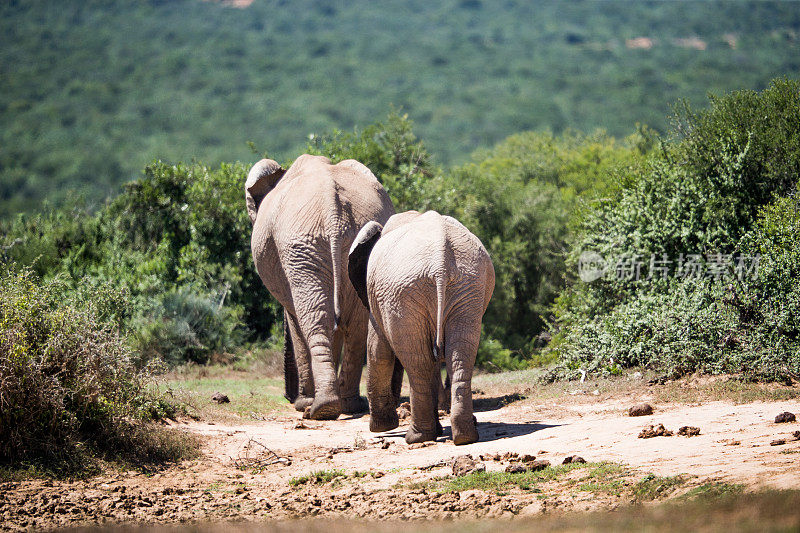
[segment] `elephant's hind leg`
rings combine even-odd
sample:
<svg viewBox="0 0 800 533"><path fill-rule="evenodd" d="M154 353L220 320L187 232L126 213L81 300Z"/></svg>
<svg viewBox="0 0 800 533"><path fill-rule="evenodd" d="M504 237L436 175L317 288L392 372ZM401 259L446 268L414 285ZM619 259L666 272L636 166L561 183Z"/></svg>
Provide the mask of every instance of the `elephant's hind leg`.
<svg viewBox="0 0 800 533"><path fill-rule="evenodd" d="M299 383L299 394L294 400L293 404L296 410L303 412L309 406L313 403L314 397L314 382L311 370L310 354L304 338L302 336L295 317L285 313L285 319L287 322L289 335L291 339L296 364Z"/></svg>
<svg viewBox="0 0 800 533"><path fill-rule="evenodd" d="M409 379L411 387L411 405L412 423L406 434L405 441L409 444L433 440L442 435L443 430L438 420L438 393L441 382L438 373L438 365L434 363L433 358L428 355L428 360L422 362L419 368L409 371Z"/></svg>
<svg viewBox="0 0 800 533"><path fill-rule="evenodd" d="M375 432L389 431L398 427L399 421L396 409L397 403L397 398L395 394L394 371L397 366L395 356L387 340L370 323L367 339L367 354L368 362L367 389L370 411L370 431Z"/></svg>
<svg viewBox="0 0 800 533"><path fill-rule="evenodd" d="M445 354L448 367L448 373L451 377L451 425L454 444L458 445L469 444L477 441L479 437L473 413L471 380L480 336L480 320L468 320L455 321L448 325L445 331Z"/></svg>

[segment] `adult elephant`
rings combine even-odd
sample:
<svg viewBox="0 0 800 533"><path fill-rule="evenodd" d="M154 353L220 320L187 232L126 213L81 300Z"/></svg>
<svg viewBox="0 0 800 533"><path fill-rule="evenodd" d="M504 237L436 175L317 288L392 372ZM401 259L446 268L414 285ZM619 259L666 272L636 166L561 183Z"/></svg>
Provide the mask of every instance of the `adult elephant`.
<svg viewBox="0 0 800 533"><path fill-rule="evenodd" d="M346 273L349 248L359 229L370 221L384 222L395 212L389 196L369 169L355 160L345 160L333 166L328 158L306 154L301 156L285 171L274 161L264 158L251 168L245 185L247 210L253 225L251 248L256 269L265 286L284 308L286 331L285 376L286 398L312 419L336 419L341 412L350 413L361 410L359 386L366 345L368 312L359 300Z"/></svg>
<svg viewBox="0 0 800 533"><path fill-rule="evenodd" d="M368 374L367 388L371 414L370 431L385 431L396 428L399 422L395 407L399 394L398 361L408 374L411 390L411 425L406 434L406 442L412 443L435 439L442 431L437 415L438 394L440 389L439 361L444 360L451 383L451 424L453 440L456 445L477 442L478 434L473 416L471 381L480 335L482 318L493 293L495 278L492 262L480 240L455 219L432 211L421 214L414 210L392 216L383 227L377 222L370 222L361 229L351 249L348 269L350 278L361 299L370 309L367 352Z"/></svg>

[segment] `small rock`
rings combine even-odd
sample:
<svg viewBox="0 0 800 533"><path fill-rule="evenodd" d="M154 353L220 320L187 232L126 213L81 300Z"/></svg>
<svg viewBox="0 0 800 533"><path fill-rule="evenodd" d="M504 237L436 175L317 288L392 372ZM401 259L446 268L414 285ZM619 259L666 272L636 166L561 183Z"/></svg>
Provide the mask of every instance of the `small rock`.
<svg viewBox="0 0 800 533"><path fill-rule="evenodd" d="M700 434L700 428L691 426L684 426L679 429L677 434L681 436L691 437L696 436Z"/></svg>
<svg viewBox="0 0 800 533"><path fill-rule="evenodd" d="M542 470L550 466L550 461L544 460L538 460L532 462L528 464L528 469L531 471L537 471Z"/></svg>
<svg viewBox="0 0 800 533"><path fill-rule="evenodd" d="M631 407L628 412L629 416L633 417L640 416L645 416L653 414L653 408L650 404L642 403Z"/></svg>
<svg viewBox="0 0 800 533"><path fill-rule="evenodd" d="M794 413L788 412L784 412L779 414L775 417L775 423L783 423L796 422L796 417Z"/></svg>
<svg viewBox="0 0 800 533"><path fill-rule="evenodd" d="M586 463L585 459L577 455L567 456L563 461L562 464L581 463Z"/></svg>
<svg viewBox="0 0 800 533"><path fill-rule="evenodd" d="M512 463L506 467L505 472L510 473L522 473L528 471L528 468L518 463Z"/></svg>
<svg viewBox="0 0 800 533"><path fill-rule="evenodd" d="M389 448L391 444L391 441L385 441L381 443L380 448L384 450Z"/></svg>
<svg viewBox="0 0 800 533"><path fill-rule="evenodd" d="M770 442L771 447L772 446L777 446L786 444L786 439L777 439Z"/></svg>
<svg viewBox="0 0 800 533"><path fill-rule="evenodd" d="M411 444L408 447L409 451L410 450L418 449L434 445L435 443L433 442L428 441L424 442Z"/></svg>
<svg viewBox="0 0 800 533"><path fill-rule="evenodd" d="M231 403L227 395L221 393L221 392L217 391L212 395L211 400L219 404L227 403Z"/></svg>
<svg viewBox="0 0 800 533"><path fill-rule="evenodd" d="M638 436L638 438L651 438L661 436L671 436L673 435L672 431L667 430L662 424L657 424L656 426L650 425L642 429L642 430Z"/></svg>
<svg viewBox="0 0 800 533"><path fill-rule="evenodd" d="M792 434L794 438L794 440L800 440L800 431L794 431Z"/></svg>
<svg viewBox="0 0 800 533"><path fill-rule="evenodd" d="M519 457L519 461L527 463L528 462L532 462L536 460L536 456L528 454L524 454Z"/></svg>
<svg viewBox="0 0 800 533"><path fill-rule="evenodd" d="M478 471L485 471L485 466L483 463L479 463L474 460L471 455L467 454L456 457L453 462L452 471L454 476L462 476Z"/></svg>
<svg viewBox="0 0 800 533"><path fill-rule="evenodd" d="M409 402L404 402L397 407L397 413L399 420L403 420L411 417L411 408Z"/></svg>

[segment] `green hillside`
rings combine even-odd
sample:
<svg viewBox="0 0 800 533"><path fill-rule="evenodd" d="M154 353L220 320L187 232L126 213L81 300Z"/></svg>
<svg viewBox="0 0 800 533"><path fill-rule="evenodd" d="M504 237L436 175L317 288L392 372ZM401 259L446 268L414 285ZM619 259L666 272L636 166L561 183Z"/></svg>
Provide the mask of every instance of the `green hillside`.
<svg viewBox="0 0 800 533"><path fill-rule="evenodd" d="M14 0L0 3L0 215L38 208L44 198L60 203L75 190L93 202L118 193L120 184L138 176L145 163L154 159L214 162L253 159L247 140L279 159L292 158L305 146L308 136L370 123L384 116L392 105L403 108L415 122L417 132L440 163L462 163L476 147L488 147L514 133L534 129L590 131L599 126L614 135L627 135L639 121L666 132L669 105L681 97L705 105L705 93L765 87L773 76L800 74L800 10L792 2L667 2L587 1L583 2L450 0L442 2L376 0L343 2L315 0L257 0L244 9L198 0Z"/></svg>

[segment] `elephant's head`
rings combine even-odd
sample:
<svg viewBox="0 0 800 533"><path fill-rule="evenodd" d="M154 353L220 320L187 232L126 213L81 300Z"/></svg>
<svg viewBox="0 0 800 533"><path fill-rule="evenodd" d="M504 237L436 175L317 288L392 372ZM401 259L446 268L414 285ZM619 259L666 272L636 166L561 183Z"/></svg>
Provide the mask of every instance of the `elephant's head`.
<svg viewBox="0 0 800 533"><path fill-rule="evenodd" d="M374 221L370 221L362 227L352 244L349 254L348 267L348 275L350 280L363 304L369 309L368 296L366 284L367 282L367 268L369 256L375 244L381 236L383 229L382 225Z"/></svg>
<svg viewBox="0 0 800 533"><path fill-rule="evenodd" d="M283 176L286 171L276 162L270 159L262 159L253 166L248 175L245 186L245 193L247 209L252 223L255 223L256 218L259 206L264 198L276 185Z"/></svg>

